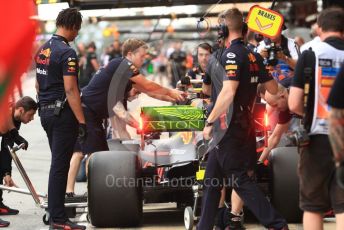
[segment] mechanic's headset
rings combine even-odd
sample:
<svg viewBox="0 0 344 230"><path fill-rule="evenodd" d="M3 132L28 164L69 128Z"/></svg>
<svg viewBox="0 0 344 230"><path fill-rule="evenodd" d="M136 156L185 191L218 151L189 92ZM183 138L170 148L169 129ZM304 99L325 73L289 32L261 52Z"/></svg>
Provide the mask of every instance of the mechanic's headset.
<svg viewBox="0 0 344 230"><path fill-rule="evenodd" d="M223 39L227 37L228 37L229 33L229 31L227 25L224 23L222 23L218 25L218 39Z"/></svg>
<svg viewBox="0 0 344 230"><path fill-rule="evenodd" d="M218 27L218 39L223 39L229 36L229 31L227 25L225 23L221 23ZM247 23L243 20L243 28L242 26L243 35L245 35L248 31L248 27Z"/></svg>

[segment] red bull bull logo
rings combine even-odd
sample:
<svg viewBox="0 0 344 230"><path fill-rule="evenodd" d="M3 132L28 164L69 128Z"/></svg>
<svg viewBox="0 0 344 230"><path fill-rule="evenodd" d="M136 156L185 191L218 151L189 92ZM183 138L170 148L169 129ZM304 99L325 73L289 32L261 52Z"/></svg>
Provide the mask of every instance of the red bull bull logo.
<svg viewBox="0 0 344 230"><path fill-rule="evenodd" d="M37 56L36 61L37 64L48 65L49 65L50 61L50 58L41 59L39 56Z"/></svg>
<svg viewBox="0 0 344 230"><path fill-rule="evenodd" d="M40 51L39 55L42 55L46 57L47 58L49 58L51 53L51 49L49 48L45 49L44 49Z"/></svg>

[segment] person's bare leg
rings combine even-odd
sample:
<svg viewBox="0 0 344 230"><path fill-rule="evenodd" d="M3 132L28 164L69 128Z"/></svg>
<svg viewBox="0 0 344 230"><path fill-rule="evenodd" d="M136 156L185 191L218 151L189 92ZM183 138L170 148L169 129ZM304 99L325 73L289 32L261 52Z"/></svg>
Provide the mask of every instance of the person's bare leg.
<svg viewBox="0 0 344 230"><path fill-rule="evenodd" d="M303 229L306 230L323 230L323 217L322 213L309 212L305 211L303 215Z"/></svg>
<svg viewBox="0 0 344 230"><path fill-rule="evenodd" d="M88 154L86 160L85 164L86 178L88 175L88 167L91 154Z"/></svg>
<svg viewBox="0 0 344 230"><path fill-rule="evenodd" d="M236 194L235 190L232 190L231 199L231 213L235 215L240 215L241 211L242 213L244 203L237 193Z"/></svg>
<svg viewBox="0 0 344 230"><path fill-rule="evenodd" d="M335 215L336 219L336 230L340 230L344 229L344 213L340 213L342 214L337 214Z"/></svg>
<svg viewBox="0 0 344 230"><path fill-rule="evenodd" d="M74 189L75 185L76 177L78 173L78 171L80 167L81 162L84 157L84 155L80 152L74 152L70 162L70 168L68 173L68 177L67 184L66 193L74 193Z"/></svg>

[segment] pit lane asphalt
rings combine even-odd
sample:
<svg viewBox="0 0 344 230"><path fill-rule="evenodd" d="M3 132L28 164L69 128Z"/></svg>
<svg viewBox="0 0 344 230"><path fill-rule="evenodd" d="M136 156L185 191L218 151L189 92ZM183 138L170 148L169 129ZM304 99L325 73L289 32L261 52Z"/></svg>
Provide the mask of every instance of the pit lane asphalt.
<svg viewBox="0 0 344 230"><path fill-rule="evenodd" d="M37 191L47 194L47 189L50 160L50 153L46 135L40 124L39 118L36 114L34 121L26 125L22 125L20 133L29 141L29 147L28 151L18 151L18 155L31 180ZM9 206L20 210L19 215L13 216L1 216L2 219L10 221L11 223L8 229L19 230L41 230L50 228L42 223L42 217L45 211L36 206L31 196L11 192L11 193L4 192L4 203ZM144 206L144 213L142 226L134 229L154 230L157 229L171 229L180 230L184 229L183 218L183 211L176 210L174 202L167 204L149 204ZM23 81L23 86L24 94L35 98L34 79L34 73L31 72ZM130 107L136 107L143 104L161 105L161 103L150 99L141 95L140 100L132 104ZM13 163L13 178L15 182L19 187L26 188L26 187L15 165ZM93 230L98 229L87 223L86 215L84 214L75 219L79 223L84 225ZM86 190L86 183L76 183L76 194L83 194ZM244 224L248 230L256 230L265 229L261 225L253 223ZM330 219L325 225L325 230L335 230L335 225L333 219ZM290 229L297 230L303 229L301 224L289 224ZM110 230L115 228L106 228ZM134 110L138 113L138 109Z"/></svg>

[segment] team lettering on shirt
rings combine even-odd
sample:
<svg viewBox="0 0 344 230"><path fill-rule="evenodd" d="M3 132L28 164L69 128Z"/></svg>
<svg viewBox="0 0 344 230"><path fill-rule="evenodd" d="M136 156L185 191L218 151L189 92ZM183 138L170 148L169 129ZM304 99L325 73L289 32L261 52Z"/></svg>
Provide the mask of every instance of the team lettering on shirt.
<svg viewBox="0 0 344 230"><path fill-rule="evenodd" d="M230 52L229 51L226 55L226 57L229 59L225 61L227 65L225 65L226 75L229 78L233 78L237 76L236 70L238 69L238 66L235 59L233 59L237 56L234 53Z"/></svg>
<svg viewBox="0 0 344 230"><path fill-rule="evenodd" d="M69 73L76 73L76 66L75 68L76 64L76 58L69 57L68 59L67 66L68 66L67 71Z"/></svg>
<svg viewBox="0 0 344 230"><path fill-rule="evenodd" d="M37 67L36 69L36 73L39 74L44 75L48 75L47 68L48 65L49 67L50 61L51 49L49 48L45 49L42 49L36 57L36 63L41 65L45 66L45 69L42 69Z"/></svg>
<svg viewBox="0 0 344 230"><path fill-rule="evenodd" d="M225 56L229 59L227 60L226 61L225 69L226 71L226 76L229 78L233 78L237 77L237 74L238 66L235 59L233 59L237 56L234 53L230 52ZM257 74L259 71L259 66L256 61L256 57L251 53L248 54L249 64L249 71L251 76L250 79L250 83L258 83L258 78Z"/></svg>

